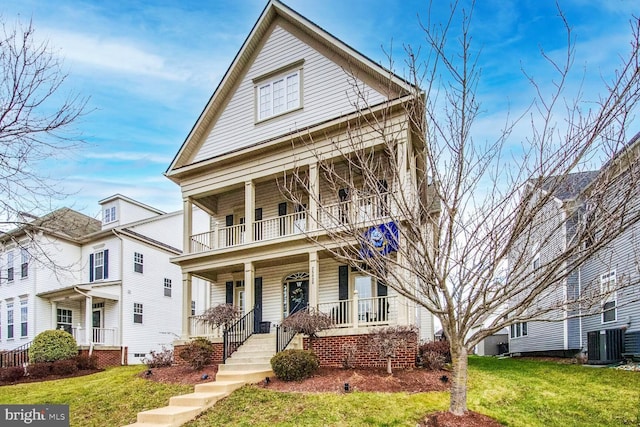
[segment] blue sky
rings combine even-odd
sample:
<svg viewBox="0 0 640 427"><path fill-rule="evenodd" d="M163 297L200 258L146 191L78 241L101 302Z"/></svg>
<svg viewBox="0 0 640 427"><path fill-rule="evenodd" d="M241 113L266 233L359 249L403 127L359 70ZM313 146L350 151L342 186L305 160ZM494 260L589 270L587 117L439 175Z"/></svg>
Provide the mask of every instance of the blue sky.
<svg viewBox="0 0 640 427"><path fill-rule="evenodd" d="M73 194L62 203L93 216L98 214L97 201L115 193L120 193L167 211L181 209L180 188L162 176L266 4L266 0L154 1L2 0L0 12L6 22L33 20L37 37L48 40L51 48L62 56L69 75L65 89L88 96L90 113L76 124L87 143L81 149L40 165L43 170L64 180L65 190ZM527 107L535 95L520 70L522 66L544 85L551 84L550 67L541 60L540 47L552 55L560 55L566 45L566 37L553 0L480 0L475 10L472 32L476 49L481 49L482 80L478 89L483 112L478 124L478 138L488 137L503 121L508 108L513 115ZM395 71L403 75L403 45L426 48L418 17L424 21L428 15L427 1L397 0L283 0L287 5L375 61L389 66L385 51L393 51ZM634 0L560 0L560 4L572 27L576 45L575 72L568 88L574 88L584 76L586 95L593 99L602 87L601 80L612 74L620 56L629 50L631 13L640 13ZM431 15L434 22L445 18L449 3L436 1ZM515 144L527 136L525 131L513 134Z"/></svg>

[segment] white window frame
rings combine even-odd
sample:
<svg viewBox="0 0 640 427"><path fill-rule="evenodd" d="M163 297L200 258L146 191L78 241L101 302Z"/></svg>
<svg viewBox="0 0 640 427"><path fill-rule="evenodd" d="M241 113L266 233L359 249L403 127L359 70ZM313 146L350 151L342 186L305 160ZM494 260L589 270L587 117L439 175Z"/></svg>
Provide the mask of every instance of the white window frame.
<svg viewBox="0 0 640 427"><path fill-rule="evenodd" d="M302 68L300 67L280 74L267 80L261 81L255 85L256 121L258 122L282 115L301 108L302 104ZM274 98L274 92L282 95Z"/></svg>
<svg viewBox="0 0 640 427"><path fill-rule="evenodd" d="M138 252L134 252L134 272L142 274L144 269L143 267L144 257L143 259L143 254Z"/></svg>
<svg viewBox="0 0 640 427"><path fill-rule="evenodd" d="M138 324L143 324L143 304L141 303L134 303L133 310L133 323Z"/></svg>
<svg viewBox="0 0 640 427"><path fill-rule="evenodd" d="M539 243L535 243L532 247L532 268L534 272L538 272L537 271L540 267L540 247Z"/></svg>
<svg viewBox="0 0 640 427"><path fill-rule="evenodd" d="M164 278L164 296L167 297L172 297L172 280L168 278Z"/></svg>
<svg viewBox="0 0 640 427"><path fill-rule="evenodd" d="M116 208L115 206L111 206L104 209L103 214L103 223L106 224L114 222L117 220L116 213Z"/></svg>
<svg viewBox="0 0 640 427"><path fill-rule="evenodd" d="M23 298L20 302L20 337L23 338L28 336L28 300Z"/></svg>
<svg viewBox="0 0 640 427"><path fill-rule="evenodd" d="M526 322L519 322L510 325L510 338L512 339L524 337L528 336L528 323Z"/></svg>
<svg viewBox="0 0 640 427"><path fill-rule="evenodd" d="M28 276L29 258L30 258L28 250L25 248L21 248L21 278L27 278Z"/></svg>
<svg viewBox="0 0 640 427"><path fill-rule="evenodd" d="M196 310L196 301L192 300L191 303L191 315L194 316L195 316Z"/></svg>
<svg viewBox="0 0 640 427"><path fill-rule="evenodd" d="M612 323L617 321L617 292L615 291L616 281L616 271L614 270L600 276L600 285L601 295L603 296L602 305L601 324L607 324ZM613 310L613 319L609 320L605 320L605 315ZM613 306L607 307L609 303L613 303Z"/></svg>
<svg viewBox="0 0 640 427"><path fill-rule="evenodd" d="M56 328L59 329L62 325L64 330L67 330L64 326L67 326L69 331L73 330L72 329L73 321L73 312L71 309L63 308L57 308L56 313Z"/></svg>
<svg viewBox="0 0 640 427"><path fill-rule="evenodd" d="M13 302L7 302L6 306L7 316L7 339L10 340L15 338L14 321L14 309Z"/></svg>
<svg viewBox="0 0 640 427"><path fill-rule="evenodd" d="M93 277L94 281L104 280L104 251L98 251L94 252L93 271ZM97 274L99 270L100 274ZM100 263L97 261L100 260Z"/></svg>
<svg viewBox="0 0 640 427"><path fill-rule="evenodd" d="M7 252L7 282L11 283L12 282L13 282L15 278L14 261L14 255L13 250L11 250Z"/></svg>

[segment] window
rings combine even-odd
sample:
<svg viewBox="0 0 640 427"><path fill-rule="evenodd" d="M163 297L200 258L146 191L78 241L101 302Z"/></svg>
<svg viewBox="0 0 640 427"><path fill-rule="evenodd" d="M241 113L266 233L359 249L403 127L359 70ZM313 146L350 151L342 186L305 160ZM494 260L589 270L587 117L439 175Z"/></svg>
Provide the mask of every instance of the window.
<svg viewBox="0 0 640 427"><path fill-rule="evenodd" d="M134 272L141 273L143 273L143 254L135 252L134 255Z"/></svg>
<svg viewBox="0 0 640 427"><path fill-rule="evenodd" d="M72 333L72 311L68 309L57 309L57 322L56 329L60 329L64 330L69 333Z"/></svg>
<svg viewBox="0 0 640 427"><path fill-rule="evenodd" d="M11 303L7 303L7 338L11 340L14 336L14 317L13 306L13 302L9 302Z"/></svg>
<svg viewBox="0 0 640 427"><path fill-rule="evenodd" d="M519 323L511 324L510 329L510 337L513 338L517 338L525 336L529 335L528 334L528 326L527 322L523 322Z"/></svg>
<svg viewBox="0 0 640 427"><path fill-rule="evenodd" d="M612 271L601 275L600 279L601 285L601 294L603 298L602 303L602 323L613 322L617 320L617 295L615 290L616 286L616 272Z"/></svg>
<svg viewBox="0 0 640 427"><path fill-rule="evenodd" d="M29 254L27 250L27 249L22 248L24 249L21 249L21 278L25 278L28 277Z"/></svg>
<svg viewBox="0 0 640 427"><path fill-rule="evenodd" d="M143 320L143 304L138 303L134 303L134 312L133 319L134 323L142 324Z"/></svg>
<svg viewBox="0 0 640 427"><path fill-rule="evenodd" d="M191 315L194 316L195 316L196 310L196 302L192 300L191 303Z"/></svg>
<svg viewBox="0 0 640 427"><path fill-rule="evenodd" d="M22 299L20 304L21 320L21 337L26 337L28 333L28 300L24 299Z"/></svg>
<svg viewBox="0 0 640 427"><path fill-rule="evenodd" d="M14 279L14 256L13 251L9 251L7 254L7 281L11 283Z"/></svg>
<svg viewBox="0 0 640 427"><path fill-rule="evenodd" d="M89 281L91 282L108 278L108 250L102 250L94 253L90 255L90 262Z"/></svg>
<svg viewBox="0 0 640 427"><path fill-rule="evenodd" d="M172 283L171 279L165 278L164 279L164 296L169 297L173 296L172 295Z"/></svg>
<svg viewBox="0 0 640 427"><path fill-rule="evenodd" d="M298 70L286 75L278 77L272 80L261 83L257 85L258 119L259 121L293 110L300 107L300 71Z"/></svg>
<svg viewBox="0 0 640 427"><path fill-rule="evenodd" d="M532 267L534 271L535 272L540 266L540 255L539 244L535 243L532 247L532 258L533 256L532 263Z"/></svg>
<svg viewBox="0 0 640 427"><path fill-rule="evenodd" d="M116 208L117 207L114 206L104 209L103 214L103 223L105 224L116 221Z"/></svg>

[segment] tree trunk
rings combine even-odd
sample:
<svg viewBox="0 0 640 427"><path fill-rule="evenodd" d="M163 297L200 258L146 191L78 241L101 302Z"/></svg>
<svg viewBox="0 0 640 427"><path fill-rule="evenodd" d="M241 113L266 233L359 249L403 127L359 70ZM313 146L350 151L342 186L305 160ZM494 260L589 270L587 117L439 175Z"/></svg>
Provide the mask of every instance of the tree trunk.
<svg viewBox="0 0 640 427"><path fill-rule="evenodd" d="M392 374L392 362L391 357L387 357L387 372L388 374Z"/></svg>
<svg viewBox="0 0 640 427"><path fill-rule="evenodd" d="M466 348L462 345L451 343L451 352L453 368L451 383L450 402L450 407L449 411L455 415L463 415L467 410L467 388L468 366L468 354Z"/></svg>

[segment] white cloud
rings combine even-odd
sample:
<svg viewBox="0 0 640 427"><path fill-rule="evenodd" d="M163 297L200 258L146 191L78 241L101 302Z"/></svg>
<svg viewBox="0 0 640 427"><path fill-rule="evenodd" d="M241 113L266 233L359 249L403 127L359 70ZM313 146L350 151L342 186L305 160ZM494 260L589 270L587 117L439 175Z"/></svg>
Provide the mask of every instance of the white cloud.
<svg viewBox="0 0 640 427"><path fill-rule="evenodd" d="M135 161L142 160L150 162L164 164L168 165L174 157L166 155L165 156L151 153L149 152L131 152L125 151L113 152L103 151L101 152L89 152L83 153L83 157L87 158L117 161Z"/></svg>

